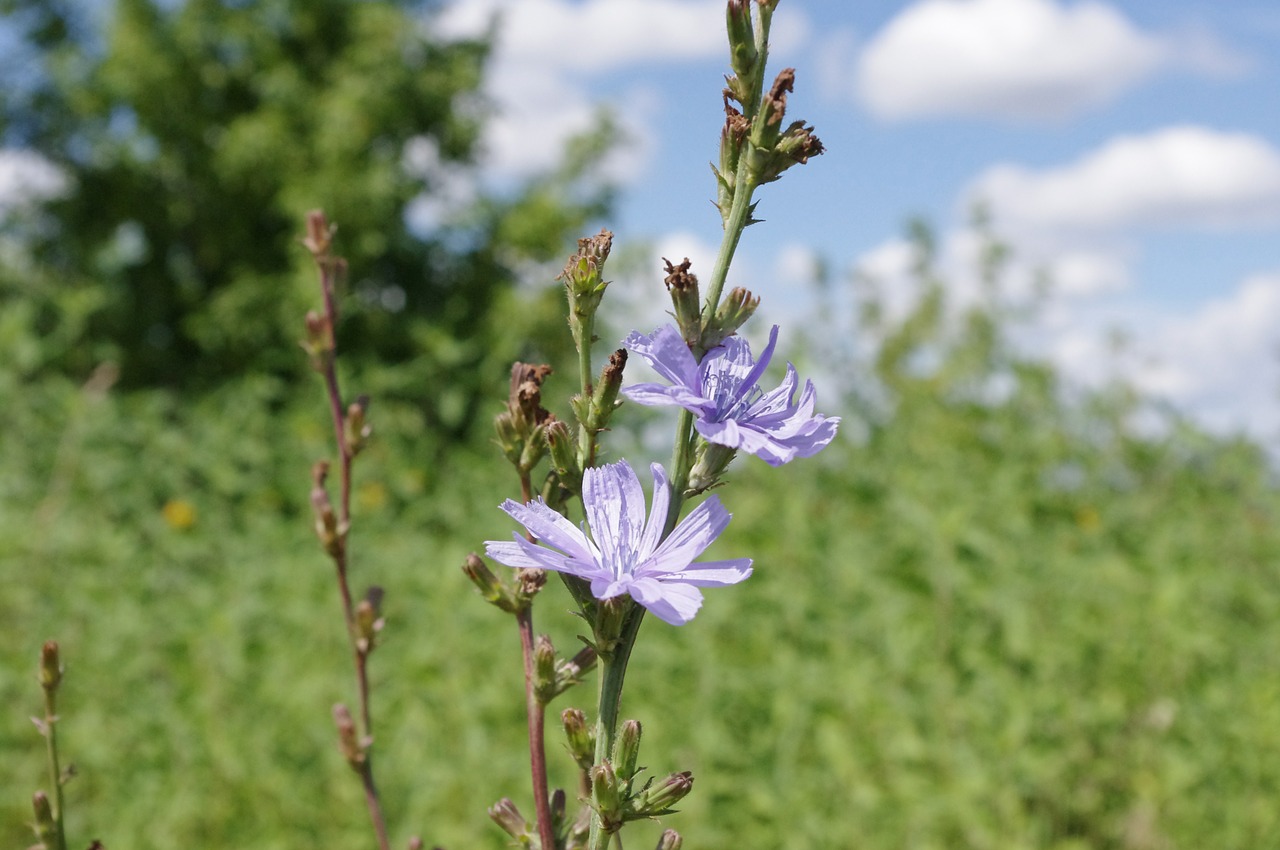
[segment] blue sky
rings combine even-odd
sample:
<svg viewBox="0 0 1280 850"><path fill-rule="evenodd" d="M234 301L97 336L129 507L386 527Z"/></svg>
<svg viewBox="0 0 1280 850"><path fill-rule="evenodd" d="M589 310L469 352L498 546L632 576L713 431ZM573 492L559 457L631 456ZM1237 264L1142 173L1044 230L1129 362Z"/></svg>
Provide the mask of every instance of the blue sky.
<svg viewBox="0 0 1280 850"><path fill-rule="evenodd" d="M1029 336L1075 380L1091 385L1119 373L1219 430L1245 429L1269 441L1280 435L1280 5L1273 0L1071 2L1067 0L782 0L776 14L772 69L798 68L789 115L812 122L829 152L759 192L762 224L749 230L730 281L759 291L774 318L803 309L815 259L820 257L838 285L858 268L891 283L904 272L903 223L922 215L936 226L959 299L972 284L972 241L962 227L974 199L984 199L1019 258L1011 278L1029 281L1037 268L1052 272L1058 293ZM722 0L459 0L442 21L449 32L472 32L497 11L502 23L490 93L502 113L489 138L489 168L519 174L552 161L560 138L587 124L594 104L609 103L620 113L632 141L609 166L626 189L613 228L621 244L650 241L655 255L690 257L707 271L720 233L708 163L716 154L725 56ZM1118 327L1131 341L1119 357L1106 341Z"/></svg>

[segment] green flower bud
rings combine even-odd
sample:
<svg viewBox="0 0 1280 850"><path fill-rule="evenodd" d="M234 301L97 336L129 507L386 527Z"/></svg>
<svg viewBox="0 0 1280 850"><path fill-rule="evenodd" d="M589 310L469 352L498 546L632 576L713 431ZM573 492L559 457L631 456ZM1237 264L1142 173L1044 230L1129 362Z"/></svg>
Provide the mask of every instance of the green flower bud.
<svg viewBox="0 0 1280 850"><path fill-rule="evenodd" d="M36 791L33 796L33 805L35 820L33 827L37 838L44 848L52 848L56 846L57 830L55 819L50 801L46 793L42 791Z"/></svg>
<svg viewBox="0 0 1280 850"><path fill-rule="evenodd" d="M694 464L690 473L686 497L702 493L722 483L722 476L736 455L736 449L700 439Z"/></svg>
<svg viewBox="0 0 1280 850"><path fill-rule="evenodd" d="M539 635L535 641L533 649L534 669L534 693L539 702L545 705L556 695L556 651L550 638L546 635Z"/></svg>
<svg viewBox="0 0 1280 850"><path fill-rule="evenodd" d="M597 236L580 238L577 253L570 257L559 279L563 281L567 290L570 309L570 322L579 346L591 344L591 339L580 339L584 321L588 323L594 316L608 283L602 279L603 266L610 253L613 233L603 228Z"/></svg>
<svg viewBox="0 0 1280 850"><path fill-rule="evenodd" d="M685 771L671 774L660 782L647 787L634 797L631 802L631 812L627 819L636 819L658 816L672 812L670 808L688 795L692 789L693 777L691 772Z"/></svg>
<svg viewBox="0 0 1280 850"><path fill-rule="evenodd" d="M628 355L625 349L618 349L610 355L608 363L603 369L592 398L587 427L595 433L606 429L613 412L622 405L618 399Z"/></svg>
<svg viewBox="0 0 1280 850"><path fill-rule="evenodd" d="M618 740L615 760L617 764L617 772L620 779L625 782L630 782L639 771L638 759L642 728L638 720L630 719L623 724Z"/></svg>
<svg viewBox="0 0 1280 850"><path fill-rule="evenodd" d="M585 772L590 770L594 762L595 739L594 730L587 722L584 713L576 708L566 708L561 715L562 726L565 732L570 754L579 768Z"/></svg>
<svg viewBox="0 0 1280 850"><path fill-rule="evenodd" d="M594 805L600 818L601 828L608 833L614 832L621 827L623 822L622 801L622 788L612 764L607 760L591 768L590 777L592 784Z"/></svg>
<svg viewBox="0 0 1280 850"><path fill-rule="evenodd" d="M718 306L716 312L701 335L701 346L703 350L709 350L719 345L726 339L731 336L754 314L760 303L760 298L743 288L734 287Z"/></svg>
<svg viewBox="0 0 1280 850"><path fill-rule="evenodd" d="M516 591L496 577L481 558L474 553L470 553L465 560L462 569L480 592L484 600L508 613L517 613L527 606L528 602L517 597Z"/></svg>
<svg viewBox="0 0 1280 850"><path fill-rule="evenodd" d="M63 671L60 661L59 645L55 640L49 640L43 644L41 652L38 677L42 687L47 693L56 691L62 679Z"/></svg>

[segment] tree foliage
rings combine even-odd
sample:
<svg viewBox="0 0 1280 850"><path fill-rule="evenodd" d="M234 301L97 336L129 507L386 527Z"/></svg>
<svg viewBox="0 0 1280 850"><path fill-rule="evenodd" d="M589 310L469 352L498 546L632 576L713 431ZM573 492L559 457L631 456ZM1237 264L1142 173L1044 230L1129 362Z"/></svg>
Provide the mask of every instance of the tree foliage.
<svg viewBox="0 0 1280 850"><path fill-rule="evenodd" d="M20 304L47 343L31 364L84 374L101 360L117 360L125 385L207 386L248 370L284 371L296 368L299 317L314 300L314 280L296 241L304 210L321 206L340 227L339 244L352 269L345 325L353 349L387 363L414 364L401 386L448 375L455 391L466 366L475 367L494 334L489 318L514 279L514 264L553 257L608 201L608 192L589 176L612 137L607 127L582 149L590 155L500 198L481 198L459 224L422 235L408 221L411 202L437 189L444 175L470 168L486 113L479 93L488 49L484 41L444 41L432 34L428 8L399 0L190 0L180 3L120 0L110 7L9 0L10 19L24 32L24 59L4 68L3 128L6 145L36 149L66 174L68 190L24 217L10 216L4 232L23 248L18 261L10 250L0 297ZM472 402L462 399L455 419L464 424Z"/></svg>

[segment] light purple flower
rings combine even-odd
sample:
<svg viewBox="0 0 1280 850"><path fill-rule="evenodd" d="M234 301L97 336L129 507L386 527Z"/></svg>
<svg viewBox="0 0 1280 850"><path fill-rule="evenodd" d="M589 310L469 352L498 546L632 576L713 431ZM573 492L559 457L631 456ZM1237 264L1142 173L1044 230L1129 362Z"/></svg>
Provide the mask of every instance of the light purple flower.
<svg viewBox="0 0 1280 850"><path fill-rule="evenodd" d="M591 536L537 498L524 505L508 499L500 507L544 544L535 545L516 532L513 542L486 541L486 554L509 567L550 569L588 579L593 597L602 600L627 594L662 620L679 626L693 618L703 602L699 587L725 586L740 582L752 574L750 558L692 563L726 527L731 516L713 495L691 511L664 541L660 539L669 506L670 486L662 466L653 463L654 491L652 506L646 523L644 494L636 474L625 461L585 470L582 497Z"/></svg>
<svg viewBox="0 0 1280 850"><path fill-rule="evenodd" d="M622 389L623 394L637 403L648 405L676 405L696 413L695 428L707 441L757 455L775 467L799 457L810 457L832 442L840 418L814 415L815 391L812 382L807 380L797 402L794 397L799 383L796 371L790 363L781 386L765 394L758 384L774 352L779 326L772 327L768 343L759 361L754 360L747 342L734 335L712 350L698 364L680 332L669 324L647 336L633 331L622 344L646 360L671 386L645 382Z"/></svg>

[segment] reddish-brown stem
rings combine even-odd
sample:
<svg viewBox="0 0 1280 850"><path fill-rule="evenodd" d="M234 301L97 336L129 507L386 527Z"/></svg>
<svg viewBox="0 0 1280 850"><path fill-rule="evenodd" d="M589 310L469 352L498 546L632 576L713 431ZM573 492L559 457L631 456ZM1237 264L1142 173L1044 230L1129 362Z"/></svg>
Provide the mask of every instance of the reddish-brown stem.
<svg viewBox="0 0 1280 850"><path fill-rule="evenodd" d="M516 615L523 659L527 709L530 762L537 824L542 847L555 850L554 826L552 822L544 743L545 733L545 706L538 698L535 686L534 638L533 633L532 608L526 607Z"/></svg>
<svg viewBox="0 0 1280 850"><path fill-rule="evenodd" d="M371 740L373 735L367 665L368 649L362 649L356 629L355 609L348 579L347 549L350 539L350 509L352 453L345 438L344 413L336 366L336 330L338 318L334 276L337 261L327 256L317 257L327 323L327 346L329 355L325 358L323 374L334 430L336 447L340 458L340 497L338 511L338 531L343 541L333 556L347 633L353 654L364 740ZM366 751L366 758L360 770L367 805L380 850L391 850L384 817L373 776L371 761Z"/></svg>
<svg viewBox="0 0 1280 850"><path fill-rule="evenodd" d="M366 800L377 838L380 850L390 850L390 843L378 794L374 781L371 761L367 757L360 772Z"/></svg>

